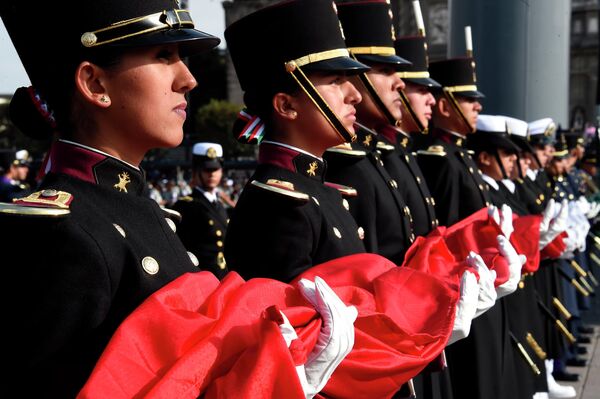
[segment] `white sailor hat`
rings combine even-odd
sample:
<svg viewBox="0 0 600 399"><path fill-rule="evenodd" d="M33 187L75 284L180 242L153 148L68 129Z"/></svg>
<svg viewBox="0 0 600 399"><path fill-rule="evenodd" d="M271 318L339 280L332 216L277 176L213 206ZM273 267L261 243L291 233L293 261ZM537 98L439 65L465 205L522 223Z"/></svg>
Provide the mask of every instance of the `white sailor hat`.
<svg viewBox="0 0 600 399"><path fill-rule="evenodd" d="M494 151L498 148L502 148L508 151L517 152L521 150L511 141L507 126L506 120L503 116L483 114L478 116L476 128L476 132L468 137L468 146L477 152L482 151L489 152Z"/></svg>
<svg viewBox="0 0 600 399"><path fill-rule="evenodd" d="M547 117L533 121L528 124L529 128L528 140L532 144L537 145L541 145L552 144L555 140L555 134L557 127L555 123L552 118Z"/></svg>
<svg viewBox="0 0 600 399"><path fill-rule="evenodd" d="M211 169L209 168L217 169L222 167L221 161L223 156L223 149L221 145L217 143L207 142L199 142L194 145L192 150L193 160L194 166L204 168Z"/></svg>
<svg viewBox="0 0 600 399"><path fill-rule="evenodd" d="M523 120L507 116L504 116L505 120L506 120L507 128L510 134L510 138L521 150L533 153L534 150L528 141L528 134L529 126L527 122Z"/></svg>

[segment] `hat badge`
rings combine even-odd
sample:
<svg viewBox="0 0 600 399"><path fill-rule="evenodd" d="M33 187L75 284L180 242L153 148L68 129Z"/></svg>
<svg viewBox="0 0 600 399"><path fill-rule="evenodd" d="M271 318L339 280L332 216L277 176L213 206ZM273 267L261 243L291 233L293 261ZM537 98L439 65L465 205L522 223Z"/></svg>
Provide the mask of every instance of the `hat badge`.
<svg viewBox="0 0 600 399"><path fill-rule="evenodd" d="M217 157L217 153L215 148L213 147L209 147L206 152L206 156L209 158L214 159Z"/></svg>
<svg viewBox="0 0 600 399"><path fill-rule="evenodd" d="M82 34L81 39L80 39L83 46L87 47L91 47L95 45L97 41L97 36L92 32L86 32Z"/></svg>

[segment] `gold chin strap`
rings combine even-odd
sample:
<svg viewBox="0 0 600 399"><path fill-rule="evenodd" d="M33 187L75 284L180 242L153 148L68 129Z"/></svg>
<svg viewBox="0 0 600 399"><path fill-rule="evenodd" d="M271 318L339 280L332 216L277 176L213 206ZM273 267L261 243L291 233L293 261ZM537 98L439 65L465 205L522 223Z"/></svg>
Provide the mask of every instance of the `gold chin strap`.
<svg viewBox="0 0 600 399"><path fill-rule="evenodd" d="M303 91L314 104L328 122L334 129L339 136L346 142L354 142L356 139L356 134L348 130L342 123L337 115L329 106L302 70L300 66L294 61L290 61L285 63L286 70L294 79Z"/></svg>
<svg viewBox="0 0 600 399"><path fill-rule="evenodd" d="M424 126L419 119L410 102L408 98L403 90L399 90L400 98L405 110L407 110L411 120L416 127L419 132L423 134L428 134L428 127Z"/></svg>
<svg viewBox="0 0 600 399"><path fill-rule="evenodd" d="M467 128L468 133L473 133L476 131L471 126L459 105L457 101L453 91L449 90L445 87L444 86L443 92L445 96L448 100L452 106L459 115L461 119Z"/></svg>

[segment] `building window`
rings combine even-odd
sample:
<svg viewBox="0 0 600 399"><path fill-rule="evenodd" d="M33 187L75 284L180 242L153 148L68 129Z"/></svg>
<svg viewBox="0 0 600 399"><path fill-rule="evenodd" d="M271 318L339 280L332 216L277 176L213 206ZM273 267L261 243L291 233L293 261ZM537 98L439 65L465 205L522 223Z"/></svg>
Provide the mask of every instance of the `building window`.
<svg viewBox="0 0 600 399"><path fill-rule="evenodd" d="M587 33L590 34L594 34L598 33L598 17L594 15L595 16L590 16L587 21Z"/></svg>
<svg viewBox="0 0 600 399"><path fill-rule="evenodd" d="M581 19L575 19L573 20L572 33L576 35L581 34L582 34L583 30L582 21Z"/></svg>

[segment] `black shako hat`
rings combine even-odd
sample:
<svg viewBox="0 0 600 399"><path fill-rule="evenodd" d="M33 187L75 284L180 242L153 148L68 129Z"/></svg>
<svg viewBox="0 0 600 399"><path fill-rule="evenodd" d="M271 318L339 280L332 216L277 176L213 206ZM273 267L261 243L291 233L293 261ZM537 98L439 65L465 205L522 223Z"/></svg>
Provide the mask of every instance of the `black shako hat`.
<svg viewBox="0 0 600 399"><path fill-rule="evenodd" d="M394 45L396 54L412 63L412 65L402 65L399 70L399 76L405 81L424 86L438 88L442 86L439 83L430 77L428 54L428 47L425 36L408 36L395 39Z"/></svg>
<svg viewBox="0 0 600 399"><path fill-rule="evenodd" d="M342 34L334 3L327 0L288 0L266 7L248 15L235 22L225 29L225 36L228 47L242 90L247 91L261 91L290 78L287 69L291 62L305 71L324 71L358 73L368 70L368 67L350 58Z"/></svg>
<svg viewBox="0 0 600 399"><path fill-rule="evenodd" d="M274 94L282 87L287 87L289 82L295 82L311 99L320 111L345 141L354 141L356 136L347 130L309 80L305 72L315 71L350 74L356 74L367 71L369 67L351 58L345 43L334 3L327 0L288 0L263 8L240 19L225 29L225 36L231 57L242 89L248 94Z"/></svg>
<svg viewBox="0 0 600 399"><path fill-rule="evenodd" d="M495 153L498 148L504 149L509 152L516 153L520 151L519 147L511 140L506 119L502 116L482 114L478 116L476 132L468 136L467 145L469 148L477 152L486 151L484 152Z"/></svg>
<svg viewBox="0 0 600 399"><path fill-rule="evenodd" d="M3 0L0 4L0 15L22 62L34 87L43 93L48 86L57 87L50 82L58 78L66 79L72 77L72 71L80 62L101 49L119 47L135 47L160 44L179 43L182 56L193 55L216 47L221 42L218 38L195 29L192 19L188 11L179 8L177 0L151 0L135 1L113 0L100 0L85 2L74 0L51 1L43 0L24 1L20 0Z"/></svg>
<svg viewBox="0 0 600 399"><path fill-rule="evenodd" d="M338 17L342 25L346 45L353 56L361 62L390 64L398 68L411 62L397 56L394 47L395 34L392 22L392 17L390 4L383 0L366 0L368 1L337 2Z"/></svg>
<svg viewBox="0 0 600 399"><path fill-rule="evenodd" d="M444 91L451 93L455 96L469 97L474 98L481 98L485 97L483 93L479 92L477 87L476 68L476 64L474 59L470 57L461 57L433 62L429 64L429 70L431 77L442 85Z"/></svg>

